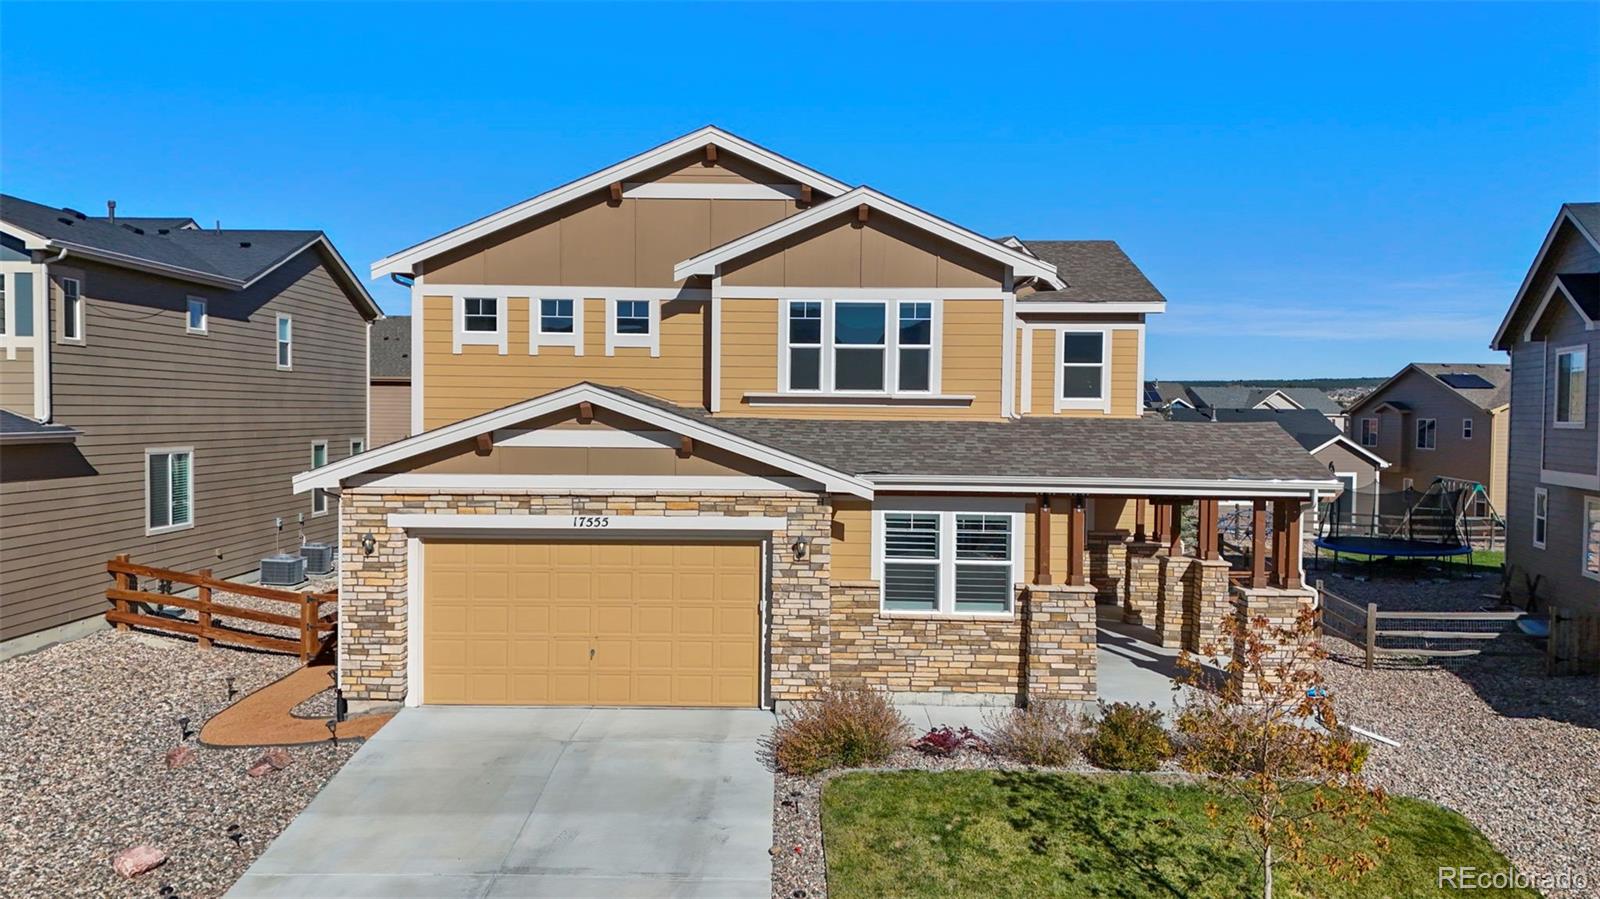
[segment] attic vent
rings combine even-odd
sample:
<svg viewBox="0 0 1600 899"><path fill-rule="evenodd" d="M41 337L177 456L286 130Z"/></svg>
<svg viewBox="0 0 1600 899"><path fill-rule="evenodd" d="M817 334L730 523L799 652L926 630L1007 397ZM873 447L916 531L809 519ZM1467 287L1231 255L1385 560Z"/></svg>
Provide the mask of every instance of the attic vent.
<svg viewBox="0 0 1600 899"><path fill-rule="evenodd" d="M122 227L131 231L134 233L142 235L145 234L144 230L138 227L123 223Z"/></svg>
<svg viewBox="0 0 1600 899"><path fill-rule="evenodd" d="M161 228L156 231L160 235L166 235L170 233L170 229L165 228Z"/></svg>
<svg viewBox="0 0 1600 899"><path fill-rule="evenodd" d="M63 210L73 217L80 220L84 220L88 217L84 213L69 207L63 207Z"/></svg>
<svg viewBox="0 0 1600 899"><path fill-rule="evenodd" d="M244 248L248 248L252 246L251 242L247 241L239 241L239 247Z"/></svg>

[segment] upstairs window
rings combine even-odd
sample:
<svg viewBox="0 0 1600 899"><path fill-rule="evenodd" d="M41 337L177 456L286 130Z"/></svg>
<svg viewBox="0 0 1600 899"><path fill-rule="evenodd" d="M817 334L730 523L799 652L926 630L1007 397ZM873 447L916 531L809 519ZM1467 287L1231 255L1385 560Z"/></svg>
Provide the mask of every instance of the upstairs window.
<svg viewBox="0 0 1600 899"><path fill-rule="evenodd" d="M788 389L794 391L818 391L822 389L823 325L822 314L822 303L818 301L797 301L789 303L787 328L788 344Z"/></svg>
<svg viewBox="0 0 1600 899"><path fill-rule="evenodd" d="M5 336L9 334L8 328L9 324L8 310L9 284L10 276L0 272L0 336Z"/></svg>
<svg viewBox="0 0 1600 899"><path fill-rule="evenodd" d="M187 298L186 323L186 332L194 334L204 334L208 332L207 303L205 299L191 296Z"/></svg>
<svg viewBox="0 0 1600 899"><path fill-rule="evenodd" d="M785 307L780 354L780 391L799 393L836 393L893 396L937 393L939 388L938 305L935 301L824 300L788 300Z"/></svg>
<svg viewBox="0 0 1600 899"><path fill-rule="evenodd" d="M572 334L574 330L574 307L572 299L542 299L540 303L539 327L542 334Z"/></svg>
<svg viewBox="0 0 1600 899"><path fill-rule="evenodd" d="M1474 431L1474 420L1470 418L1464 418L1462 422L1462 440L1472 440Z"/></svg>
<svg viewBox="0 0 1600 899"><path fill-rule="evenodd" d="M1532 543L1535 548L1542 549L1546 548L1548 520L1548 489L1540 487L1534 489Z"/></svg>
<svg viewBox="0 0 1600 899"><path fill-rule="evenodd" d="M1558 351L1556 355L1555 414L1556 427L1582 428L1585 423L1586 391L1586 347L1575 347Z"/></svg>
<svg viewBox="0 0 1600 899"><path fill-rule="evenodd" d="M529 331L529 355L538 355L542 347L571 347L573 356L584 355L583 301L576 298L535 298L530 300L531 308Z"/></svg>
<svg viewBox="0 0 1600 899"><path fill-rule="evenodd" d="M900 302L899 307L899 321L897 367L897 388L903 392L928 392L931 388L933 314L931 302Z"/></svg>
<svg viewBox="0 0 1600 899"><path fill-rule="evenodd" d="M498 299L490 297L466 297L463 301L463 329L468 332L477 333L494 333L498 331Z"/></svg>
<svg viewBox="0 0 1600 899"><path fill-rule="evenodd" d="M1058 345L1057 410L1064 408L1102 408L1107 402L1107 380L1105 374L1106 346L1107 337L1104 331L1062 331Z"/></svg>
<svg viewBox="0 0 1600 899"><path fill-rule="evenodd" d="M1420 450L1432 450L1436 448L1437 430L1437 420L1431 418L1417 419L1416 426L1415 447Z"/></svg>
<svg viewBox="0 0 1600 899"><path fill-rule="evenodd" d="M84 308L81 293L81 282L74 278L62 278L60 282L62 297L61 320L61 336L63 340L79 341L83 339L84 329Z"/></svg>
<svg viewBox="0 0 1600 899"><path fill-rule="evenodd" d="M276 367L281 370L287 370L292 368L293 354L293 334L291 317L280 313L276 318Z"/></svg>
<svg viewBox="0 0 1600 899"><path fill-rule="evenodd" d="M615 326L617 335L648 335L650 331L650 303L646 301L637 301L619 300L616 304L616 313Z"/></svg>
<svg viewBox="0 0 1600 899"><path fill-rule="evenodd" d="M652 357L660 355L661 303L652 299L613 299L606 301L606 315L607 319L605 336L606 354L613 355L617 347L648 348Z"/></svg>
<svg viewBox="0 0 1600 899"><path fill-rule="evenodd" d="M882 392L885 388L886 304L879 302L836 302L834 309L834 388L839 391Z"/></svg>
<svg viewBox="0 0 1600 899"><path fill-rule="evenodd" d="M1360 442L1363 447L1374 447L1378 446L1379 430L1379 421L1375 418L1363 418L1361 421Z"/></svg>
<svg viewBox="0 0 1600 899"><path fill-rule="evenodd" d="M184 529L193 526L193 509L192 448L147 450L145 455L147 498L147 534L155 534Z"/></svg>

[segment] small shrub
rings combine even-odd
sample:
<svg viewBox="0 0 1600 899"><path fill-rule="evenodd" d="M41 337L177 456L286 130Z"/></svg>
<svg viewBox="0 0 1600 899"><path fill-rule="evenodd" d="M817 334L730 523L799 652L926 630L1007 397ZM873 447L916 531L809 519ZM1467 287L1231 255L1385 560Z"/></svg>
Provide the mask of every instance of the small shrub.
<svg viewBox="0 0 1600 899"><path fill-rule="evenodd" d="M865 686L828 686L814 701L796 704L785 711L771 735L762 741L762 753L776 770L789 774L810 775L835 767L857 767L882 761L907 742L911 733L910 725L884 693Z"/></svg>
<svg viewBox="0 0 1600 899"><path fill-rule="evenodd" d="M948 757L960 750L967 749L983 751L988 748L983 740L969 728L963 726L957 730L946 727L934 728L912 744L912 748L929 755Z"/></svg>
<svg viewBox="0 0 1600 899"><path fill-rule="evenodd" d="M1057 767L1067 765L1077 757L1082 743L1082 717L1073 704L1052 700L1031 701L1027 707L1009 709L986 720L987 742L991 750L997 754L1029 765Z"/></svg>
<svg viewBox="0 0 1600 899"><path fill-rule="evenodd" d="M1099 719L1089 735L1085 748L1085 755L1091 763L1101 768L1124 771L1152 771L1172 755L1172 745L1168 734L1162 725L1163 715L1154 705L1144 706L1127 703L1106 704L1101 702Z"/></svg>

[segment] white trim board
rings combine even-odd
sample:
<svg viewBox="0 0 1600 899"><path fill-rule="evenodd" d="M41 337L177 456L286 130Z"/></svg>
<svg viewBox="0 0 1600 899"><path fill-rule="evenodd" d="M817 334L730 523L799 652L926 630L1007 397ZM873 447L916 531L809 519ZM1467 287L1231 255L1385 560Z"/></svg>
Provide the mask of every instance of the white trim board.
<svg viewBox="0 0 1600 899"><path fill-rule="evenodd" d="M1024 297L1018 299L1015 311L1019 315L1058 313L1113 314L1147 314L1162 313L1166 312L1166 303L1153 301L1147 302L1041 301L1030 302Z"/></svg>
<svg viewBox="0 0 1600 899"><path fill-rule="evenodd" d="M551 494L632 493L647 491L654 493L712 493L722 491L817 492L822 485L810 479L754 476L518 475L489 474L477 475L447 474L352 475L347 486L352 489L359 488L461 492L509 490L536 490Z"/></svg>
<svg viewBox="0 0 1600 899"><path fill-rule="evenodd" d="M608 186L709 145L713 145L828 195L838 195L850 190L847 185L716 127L708 125L617 163L383 258L371 264L371 275L375 278L391 273L413 274L415 266L430 258Z"/></svg>
<svg viewBox="0 0 1600 899"><path fill-rule="evenodd" d="M659 181L655 182L623 182L622 195L624 199L752 199L759 200L782 199L799 200L804 194L799 184L774 184L735 182L728 183Z"/></svg>
<svg viewBox="0 0 1600 899"><path fill-rule="evenodd" d="M1590 317L1557 277L1553 276L1550 287L1529 319L1521 335L1521 341L1526 342L1532 340L1533 333L1546 311L1550 302L1557 292L1564 296L1584 324L1585 331L1600 329L1600 323Z"/></svg>
<svg viewBox="0 0 1600 899"><path fill-rule="evenodd" d="M1056 266L982 236L868 187L862 186L696 256L678 263L674 268L674 279L681 280L696 275L717 275L724 264L835 216L844 214L861 205L911 224L931 234L1011 267L1017 276L1034 277L1058 289L1061 285Z"/></svg>
<svg viewBox="0 0 1600 899"><path fill-rule="evenodd" d="M787 529L788 521L785 517L700 515L673 516L571 515L462 514L392 513L387 516L387 526L413 531L549 531L567 534L657 531L684 532L772 532Z"/></svg>

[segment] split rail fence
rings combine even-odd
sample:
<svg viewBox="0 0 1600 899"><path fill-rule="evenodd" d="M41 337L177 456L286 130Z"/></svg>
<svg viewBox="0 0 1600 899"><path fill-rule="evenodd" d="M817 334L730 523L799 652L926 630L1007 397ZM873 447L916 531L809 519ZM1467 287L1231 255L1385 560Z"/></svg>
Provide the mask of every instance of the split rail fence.
<svg viewBox="0 0 1600 899"><path fill-rule="evenodd" d="M214 641L298 655L303 663L320 653L326 636L336 629L335 612L323 618L322 606L337 602L337 591L302 592L234 582L213 577L210 568L193 573L136 564L124 553L106 563L115 583L105 593L112 607L104 617L121 630L136 627L167 631L193 636L201 648L210 647ZM212 598L214 590L284 603L294 609L291 615L215 602ZM295 636L277 636L226 626L218 620L233 619L281 627L292 631ZM175 584L195 587L195 597L140 590L140 578L159 582L168 590ZM140 604L183 608L197 613L194 620L150 613L140 609Z"/></svg>
<svg viewBox="0 0 1600 899"><path fill-rule="evenodd" d="M1362 606L1326 590L1320 580L1317 585L1321 596L1320 617L1323 632L1346 640L1365 650L1365 668L1371 669L1379 657L1453 657L1480 654L1490 642L1500 637L1527 613L1519 610L1460 612L1412 611L1382 611L1373 602Z"/></svg>

